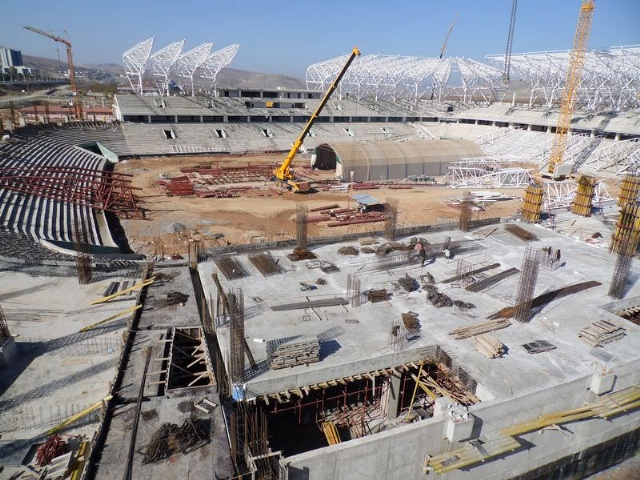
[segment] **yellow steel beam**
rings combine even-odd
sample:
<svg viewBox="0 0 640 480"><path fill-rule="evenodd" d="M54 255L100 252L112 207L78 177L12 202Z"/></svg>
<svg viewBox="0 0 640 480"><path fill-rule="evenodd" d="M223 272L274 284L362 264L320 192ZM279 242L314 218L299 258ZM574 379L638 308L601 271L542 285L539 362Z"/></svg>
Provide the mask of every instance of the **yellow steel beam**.
<svg viewBox="0 0 640 480"><path fill-rule="evenodd" d="M323 424L323 431L329 445L334 445L342 442L341 440L335 424L330 421Z"/></svg>
<svg viewBox="0 0 640 480"><path fill-rule="evenodd" d="M97 327L103 324L113 320L119 317L127 314L142 308L142 305L137 305L133 307L115 314L105 319L87 326L79 330L79 332L85 332Z"/></svg>
<svg viewBox="0 0 640 480"><path fill-rule="evenodd" d="M84 417L102 408L104 404L114 398L110 395L100 401L70 417L66 420L50 429L45 433L48 435L52 435L72 424Z"/></svg>
<svg viewBox="0 0 640 480"><path fill-rule="evenodd" d="M151 277L151 278L141 283L137 284L133 286L105 297L103 297L90 303L90 305L94 305L107 302L112 299L135 290L148 286L154 283L156 277Z"/></svg>

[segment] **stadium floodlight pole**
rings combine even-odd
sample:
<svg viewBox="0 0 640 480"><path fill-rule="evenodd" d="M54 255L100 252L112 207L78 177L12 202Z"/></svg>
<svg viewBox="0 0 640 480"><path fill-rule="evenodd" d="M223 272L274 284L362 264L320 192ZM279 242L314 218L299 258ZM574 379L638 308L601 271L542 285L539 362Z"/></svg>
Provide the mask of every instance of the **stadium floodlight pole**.
<svg viewBox="0 0 640 480"><path fill-rule="evenodd" d="M143 94L143 77L146 65L149 58L153 43L154 38L152 37L139 43L125 52L123 55L123 64L126 75L130 83L134 93ZM131 77L138 78L135 86Z"/></svg>
<svg viewBox="0 0 640 480"><path fill-rule="evenodd" d="M160 84L159 91L161 95L169 95L169 76L171 69L176 62L184 46L185 41L184 39L180 41L172 43L153 53L149 59L149 68L152 76L160 78Z"/></svg>
<svg viewBox="0 0 640 480"><path fill-rule="evenodd" d="M194 48L180 55L175 64L176 76L190 79L191 91L191 96L195 96L194 75L196 71L205 61L214 43L205 43Z"/></svg>
<svg viewBox="0 0 640 480"><path fill-rule="evenodd" d="M236 55L240 47L240 44L233 44L214 52L207 56L206 60L201 64L202 77L211 80L211 92L217 97L216 79L219 72L228 65L229 65Z"/></svg>

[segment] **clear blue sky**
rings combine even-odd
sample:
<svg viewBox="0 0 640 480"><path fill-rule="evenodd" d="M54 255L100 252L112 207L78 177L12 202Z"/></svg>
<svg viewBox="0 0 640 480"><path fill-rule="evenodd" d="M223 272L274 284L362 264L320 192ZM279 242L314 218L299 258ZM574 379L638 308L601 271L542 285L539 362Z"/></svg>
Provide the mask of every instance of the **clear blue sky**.
<svg viewBox="0 0 640 480"><path fill-rule="evenodd" d="M174 41L186 39L185 50L206 42L214 42L214 50L236 42L242 45L231 67L251 71L285 74L303 78L309 64L345 54L356 44L364 54L372 53L429 56L437 56L456 11L459 15L445 54L483 60L485 54L504 53L512 0L400 0L320 1L298 0L244 0L204 1L180 0L173 2L141 0L97 2L93 0L0 0L0 45L22 50L23 54L57 58L56 42L21 28L28 25L59 34L66 30L72 40L74 57L78 64L121 63L123 52L140 41L155 36L154 51ZM514 52L523 52L571 49L581 0L519 0L513 47ZM640 0L597 0L589 45L590 49L622 45L640 44Z"/></svg>

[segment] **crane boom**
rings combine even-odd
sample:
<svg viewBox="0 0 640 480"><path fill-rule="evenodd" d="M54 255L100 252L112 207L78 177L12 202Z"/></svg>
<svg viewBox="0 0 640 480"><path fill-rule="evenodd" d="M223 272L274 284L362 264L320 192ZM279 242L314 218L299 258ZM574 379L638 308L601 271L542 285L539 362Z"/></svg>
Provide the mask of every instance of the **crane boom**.
<svg viewBox="0 0 640 480"><path fill-rule="evenodd" d="M72 55L72 47L70 39L54 35L53 34L31 26L24 26L24 28L33 32L51 39L66 46L67 60L70 85L73 97L74 112L76 119L80 120L82 117L82 111L81 104L78 93L75 75L75 68Z"/></svg>
<svg viewBox="0 0 640 480"><path fill-rule="evenodd" d="M507 44L505 56L505 63L503 75L503 80L505 84L508 84L510 80L510 67L512 51L514 29L515 27L517 4L517 0L513 0L510 21Z"/></svg>
<svg viewBox="0 0 640 480"><path fill-rule="evenodd" d="M440 51L439 55L439 59L442 59L444 55L447 44L455 24L458 16L458 13L456 13L448 31L447 35Z"/></svg>
<svg viewBox="0 0 640 480"><path fill-rule="evenodd" d="M308 121L302 132L295 142L282 164L274 170L274 175L278 181L285 183L292 187L295 192L306 191L309 189L307 182L302 182L296 181L295 177L290 169L291 164L308 133L339 83L355 58L361 54L358 48L354 47L348 59L343 67L326 92L320 103Z"/></svg>
<svg viewBox="0 0 640 480"><path fill-rule="evenodd" d="M550 159L547 172L557 178L563 176L556 172L557 167L562 163L568 139L567 134L570 126L582 73L595 5L595 0L582 0L578 22L570 55L570 59L565 86L562 97L560 112L553 141Z"/></svg>

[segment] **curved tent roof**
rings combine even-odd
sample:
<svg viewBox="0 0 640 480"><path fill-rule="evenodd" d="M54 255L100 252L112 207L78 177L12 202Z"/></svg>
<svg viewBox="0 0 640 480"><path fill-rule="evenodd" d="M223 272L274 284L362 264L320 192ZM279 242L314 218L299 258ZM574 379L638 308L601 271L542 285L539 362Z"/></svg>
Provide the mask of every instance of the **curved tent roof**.
<svg viewBox="0 0 640 480"><path fill-rule="evenodd" d="M339 142L322 144L315 149L316 158L314 166L323 169L336 169L336 175L344 181L351 180L349 172L353 172L353 181L361 181L401 179L413 176L441 176L447 174L449 163L466 158L487 156L473 141L460 139L450 139L446 140L428 140L399 142L395 141L371 142L364 143L356 142Z"/></svg>

